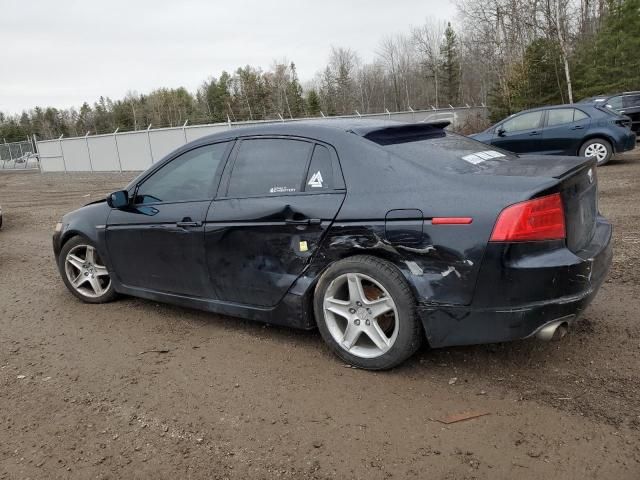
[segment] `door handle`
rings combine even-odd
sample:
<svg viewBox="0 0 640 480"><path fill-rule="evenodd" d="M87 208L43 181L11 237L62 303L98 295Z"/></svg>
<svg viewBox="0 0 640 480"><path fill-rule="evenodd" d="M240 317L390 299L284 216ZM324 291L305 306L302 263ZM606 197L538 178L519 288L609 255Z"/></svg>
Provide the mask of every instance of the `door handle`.
<svg viewBox="0 0 640 480"><path fill-rule="evenodd" d="M532 133L531 131L529 135L531 136L535 136L539 135L539 132L537 131L533 131Z"/></svg>
<svg viewBox="0 0 640 480"><path fill-rule="evenodd" d="M317 218L308 218L304 219L285 219L285 223L295 225L317 225L321 224L321 219Z"/></svg>
<svg viewBox="0 0 640 480"><path fill-rule="evenodd" d="M579 125L572 127L572 130L579 130L584 129L584 127Z"/></svg>
<svg viewBox="0 0 640 480"><path fill-rule="evenodd" d="M181 221L176 223L177 228L178 227L184 228L193 227L198 227L202 225L202 222L188 221Z"/></svg>

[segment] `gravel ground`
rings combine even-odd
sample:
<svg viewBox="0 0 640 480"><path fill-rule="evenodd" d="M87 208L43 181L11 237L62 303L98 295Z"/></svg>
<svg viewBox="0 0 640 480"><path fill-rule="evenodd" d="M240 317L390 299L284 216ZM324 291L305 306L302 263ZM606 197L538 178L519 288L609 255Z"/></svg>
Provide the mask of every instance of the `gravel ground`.
<svg viewBox="0 0 640 480"><path fill-rule="evenodd" d="M640 150L600 168L600 209L615 225L615 265L598 296L566 338L552 343L530 341L419 352L413 359L391 372L373 373L345 367L324 346L317 332L300 332L126 297L108 305L81 304L63 286L53 261L50 233L62 214L125 184L133 174L74 174L0 173L0 201L6 218L0 234L0 478L243 478L596 479L640 479L640 260ZM485 416L447 426L436 419L467 411L490 412Z"/></svg>

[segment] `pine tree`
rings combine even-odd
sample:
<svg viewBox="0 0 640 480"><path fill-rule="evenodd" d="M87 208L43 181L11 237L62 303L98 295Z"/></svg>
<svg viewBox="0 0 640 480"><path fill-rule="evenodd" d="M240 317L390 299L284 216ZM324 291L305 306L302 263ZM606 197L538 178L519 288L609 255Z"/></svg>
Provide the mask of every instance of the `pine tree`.
<svg viewBox="0 0 640 480"><path fill-rule="evenodd" d="M290 74L291 78L287 90L287 94L292 117L300 117L305 115L305 106L303 96L303 90L299 82L296 69L294 62L291 62L290 67Z"/></svg>
<svg viewBox="0 0 640 480"><path fill-rule="evenodd" d="M315 89L308 90L306 101L307 109L307 116L315 116L319 115L321 110L320 99L319 95Z"/></svg>
<svg viewBox="0 0 640 480"><path fill-rule="evenodd" d="M608 10L601 28L593 38L582 41L575 56L574 63L574 72L576 79L576 90L578 98L599 94L613 93L626 90L639 89L640 82L640 0L608 0Z"/></svg>
<svg viewBox="0 0 640 480"><path fill-rule="evenodd" d="M448 104L456 106L459 102L460 72L460 64L457 37L449 21L445 33L445 37L440 49L441 58L442 88L443 96Z"/></svg>

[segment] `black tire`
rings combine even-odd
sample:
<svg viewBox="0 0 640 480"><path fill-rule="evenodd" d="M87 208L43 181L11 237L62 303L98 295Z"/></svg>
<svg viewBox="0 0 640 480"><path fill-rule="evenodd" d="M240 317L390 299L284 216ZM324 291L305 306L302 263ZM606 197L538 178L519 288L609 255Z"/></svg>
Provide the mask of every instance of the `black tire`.
<svg viewBox="0 0 640 480"><path fill-rule="evenodd" d="M66 264L69 253L73 251L82 251L83 248L89 247L94 249L95 255L95 264L101 268L101 261L95 245L83 236L75 236L66 242L62 248L58 260L58 267L63 281L70 292L75 296L84 302L96 304L110 302L118 296L113 287L113 283L108 275L100 277L100 285L104 287L104 291L94 296L90 296L81 292L85 291L87 292L92 288L81 286L78 288L74 287L69 277ZM79 270L78 278L85 274L77 268L73 267L77 273ZM104 278L108 278L108 284Z"/></svg>
<svg viewBox="0 0 640 480"><path fill-rule="evenodd" d="M354 256L338 261L332 265L324 272L315 288L314 297L314 311L317 324L322 337L326 343L336 355L349 364L363 369L374 370L390 369L400 364L414 354L419 348L423 340L424 335L422 326L416 312L416 303L415 298L406 280L400 271L390 262L371 256ZM395 340L389 350L374 358L364 358L352 354L337 342L330 331L325 317L324 306L325 294L333 281L351 273L360 274L375 280L385 289L395 304L397 315L393 316L398 327ZM345 324L350 322L345 319Z"/></svg>
<svg viewBox="0 0 640 480"><path fill-rule="evenodd" d="M599 145L606 149L606 155L602 158L597 158L597 166L602 166L609 162L613 155L613 149L610 142L602 138L593 138L586 141L580 148L579 152L579 156L587 156L587 149L590 147L596 147Z"/></svg>

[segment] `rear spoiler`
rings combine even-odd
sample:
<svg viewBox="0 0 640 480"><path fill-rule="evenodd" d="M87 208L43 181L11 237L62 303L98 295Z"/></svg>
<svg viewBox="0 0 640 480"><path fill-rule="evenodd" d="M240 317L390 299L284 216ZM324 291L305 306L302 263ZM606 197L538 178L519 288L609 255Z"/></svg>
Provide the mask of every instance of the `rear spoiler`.
<svg viewBox="0 0 640 480"><path fill-rule="evenodd" d="M381 145L386 145L416 141L424 139L442 137L446 135L444 129L451 124L449 121L440 121L438 122L425 122L409 124L400 123L400 124L382 127L359 127L353 128L348 131Z"/></svg>

